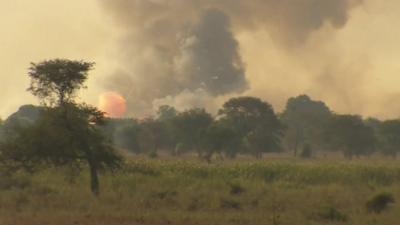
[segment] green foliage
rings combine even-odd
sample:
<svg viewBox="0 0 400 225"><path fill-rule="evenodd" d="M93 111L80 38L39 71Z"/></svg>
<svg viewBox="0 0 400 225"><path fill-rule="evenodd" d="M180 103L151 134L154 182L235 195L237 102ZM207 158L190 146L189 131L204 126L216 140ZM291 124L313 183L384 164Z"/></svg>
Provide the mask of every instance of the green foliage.
<svg viewBox="0 0 400 225"><path fill-rule="evenodd" d="M318 219L333 222L345 222L348 220L348 216L336 208L331 206L326 206L328 207L324 207L317 213L317 217Z"/></svg>
<svg viewBox="0 0 400 225"><path fill-rule="evenodd" d="M238 98L233 98L226 102L218 113L221 121L233 130L234 130L241 140L247 152L250 153L259 158L261 157L262 153L278 151L281 149L281 138L283 135L284 127L280 122L272 109L271 105L257 98L251 97L240 97Z"/></svg>
<svg viewBox="0 0 400 225"><path fill-rule="evenodd" d="M82 165L88 165L91 176L91 189L94 194L99 194L98 170L115 169L119 167L122 161L121 157L115 152L111 140L107 138L99 127L105 124L104 113L94 107L84 104L78 104L74 102L75 93L83 87L93 63L56 59L36 64L32 63L28 73L31 79L31 84L28 90L46 104L54 107L43 107L34 122L25 126L15 126L12 132L8 133L6 138L0 144L0 158L2 162L10 167L22 168L33 171L39 168L52 166L57 167L69 166L80 169Z"/></svg>
<svg viewBox="0 0 400 225"><path fill-rule="evenodd" d="M222 209L226 209L230 210L228 209L240 210L241 208L241 203L235 200L231 199L221 199L220 201L220 205Z"/></svg>
<svg viewBox="0 0 400 225"><path fill-rule="evenodd" d="M322 102L312 100L308 95L302 95L297 97L289 99L281 118L283 122L287 127L287 131L285 133L285 140L287 147L294 151L295 155L297 155L299 147L303 146L306 143L310 143L314 146L323 147L322 138L323 131L332 115L330 109Z"/></svg>
<svg viewBox="0 0 400 225"><path fill-rule="evenodd" d="M173 124L173 130L176 136L177 143L180 143L186 151L194 150L199 152L201 149L201 144L205 134L208 128L213 122L213 117L203 109L195 108L196 109L191 109L180 113L176 116L172 122Z"/></svg>
<svg viewBox="0 0 400 225"><path fill-rule="evenodd" d="M91 63L80 61L73 61L65 59L56 59L35 63L31 63L28 74L31 79L31 83L28 89L32 94L40 99L44 103L51 104L49 105L57 104L61 105L65 102L69 102L73 100L74 96L78 90L84 87L84 83L87 79L88 73L93 67L95 63Z"/></svg>
<svg viewBox="0 0 400 225"><path fill-rule="evenodd" d="M245 192L246 190L243 186L238 183L231 183L229 184L230 190L230 194L233 195L239 195Z"/></svg>
<svg viewBox="0 0 400 225"><path fill-rule="evenodd" d="M213 153L225 153L228 157L232 158L236 156L240 152L241 146L241 141L240 137L237 132L230 127L222 121L214 121L207 129L203 138L202 143L202 149L207 153L206 156L211 157Z"/></svg>
<svg viewBox="0 0 400 225"><path fill-rule="evenodd" d="M148 157L149 155L149 158L153 159L158 158L158 153L155 151L151 151L153 152L149 152Z"/></svg>
<svg viewBox="0 0 400 225"><path fill-rule="evenodd" d="M381 123L378 129L379 132L380 146L382 150L385 155L396 156L397 154L400 150L400 120L389 120L382 123Z"/></svg>
<svg viewBox="0 0 400 225"><path fill-rule="evenodd" d="M147 118L139 123L139 127L138 140L139 146L142 151L145 151L151 155L157 155L157 151L167 142L165 133L166 131L162 125L163 124L159 121L155 120L151 118Z"/></svg>
<svg viewBox="0 0 400 225"><path fill-rule="evenodd" d="M375 150L377 140L375 136L374 131L371 127L365 125L361 117L353 115L335 115L331 120L327 127L325 135L325 140L332 150L333 149L341 150L347 158L351 158L355 156L367 155L371 153Z"/></svg>
<svg viewBox="0 0 400 225"><path fill-rule="evenodd" d="M29 126L36 122L37 121L40 114L40 113L46 108L37 106L29 105L22 105L18 110L18 111L9 116L3 123L2 126L2 131L3 133L8 135L12 135L11 133L16 129Z"/></svg>
<svg viewBox="0 0 400 225"><path fill-rule="evenodd" d="M321 224L379 224L386 225L397 224L398 218L397 206L385 211L384 215L376 215L361 209L366 205L365 196L371 196L384 190L389 191L395 196L400 194L398 187L400 183L400 167L397 162L383 158L341 162L320 160L299 160L231 161L227 160L216 164L206 164L194 158L187 157L181 161L161 160L142 160L138 159L128 160L121 170L111 173L105 173L102 179L102 198L94 198L84 188L90 177L86 171L77 176L77 182L72 185L64 179L64 169L48 169L32 174L21 174L22 180L6 181L13 185L0 191L0 215L5 224L25 224L29 225L52 224L68 225L73 223L106 225L113 224L129 224L136 223L145 225L164 224L188 225L197 224L209 225L214 224L258 225L271 224L294 224L298 225ZM240 194L231 194L231 186L237 185L246 190ZM263 176L268 173L274 175L273 182L266 182ZM24 178L30 179L26 185ZM348 220L342 221L343 216Z"/></svg>
<svg viewBox="0 0 400 225"><path fill-rule="evenodd" d="M81 164L85 161L100 170L107 168L118 168L121 161L120 157L115 153L111 142L103 136L103 133L96 127L102 124L102 113L93 108L83 105L68 104L63 107L49 108L43 112L35 123L27 127L19 128L13 133L17 135L7 136L7 141L3 142L1 146L1 158L7 161L14 165L19 165L26 169L32 170L39 168L43 165L52 165L57 167L71 165L80 168Z"/></svg>
<svg viewBox="0 0 400 225"><path fill-rule="evenodd" d="M163 106L160 106L157 112L157 119L160 121L166 121L174 119L177 116L178 112L174 107L166 105L161 105Z"/></svg>
<svg viewBox="0 0 400 225"><path fill-rule="evenodd" d="M115 128L114 134L111 136L114 138L116 146L120 148L125 149L129 151L137 154L142 152L139 137L141 130L139 122L135 120L128 120L130 121L126 121L121 125Z"/></svg>
<svg viewBox="0 0 400 225"><path fill-rule="evenodd" d="M395 200L393 194L385 192L384 193L380 193L374 196L366 203L366 207L368 211L368 212L379 213L387 209L390 204L395 203Z"/></svg>

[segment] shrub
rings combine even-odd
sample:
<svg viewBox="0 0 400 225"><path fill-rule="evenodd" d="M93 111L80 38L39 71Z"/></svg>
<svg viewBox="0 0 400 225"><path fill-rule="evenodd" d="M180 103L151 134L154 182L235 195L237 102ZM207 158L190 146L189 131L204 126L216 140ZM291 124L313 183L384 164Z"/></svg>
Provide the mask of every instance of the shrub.
<svg viewBox="0 0 400 225"><path fill-rule="evenodd" d="M226 209L234 209L239 210L241 209L241 205L240 202L234 200L226 199L221 199L221 200L220 204L221 208Z"/></svg>
<svg viewBox="0 0 400 225"><path fill-rule="evenodd" d="M148 156L149 158L153 159L158 158L158 153L155 151L153 151L149 153Z"/></svg>
<svg viewBox="0 0 400 225"><path fill-rule="evenodd" d="M5 175L1 175L0 178L0 190L20 189L25 189L31 186L31 180L24 176L19 176Z"/></svg>
<svg viewBox="0 0 400 225"><path fill-rule="evenodd" d="M347 215L342 212L334 207L330 206L326 207L323 207L317 214L317 218L320 219L328 221L337 222L346 222L348 219Z"/></svg>
<svg viewBox="0 0 400 225"><path fill-rule="evenodd" d="M235 195L239 195L243 193L244 191L245 193L245 188L243 187L239 184L237 184L231 183L230 185L229 183L230 189L230 194Z"/></svg>
<svg viewBox="0 0 400 225"><path fill-rule="evenodd" d="M368 211L369 212L376 213L380 213L386 209L388 208L389 204L394 203L395 201L394 196L390 193L381 193L374 196L366 203L366 207Z"/></svg>

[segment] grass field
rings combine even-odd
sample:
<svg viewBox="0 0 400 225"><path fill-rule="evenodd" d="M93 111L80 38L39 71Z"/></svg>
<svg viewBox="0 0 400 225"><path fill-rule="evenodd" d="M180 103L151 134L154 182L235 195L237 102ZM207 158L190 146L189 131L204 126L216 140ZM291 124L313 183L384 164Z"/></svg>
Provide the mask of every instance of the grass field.
<svg viewBox="0 0 400 225"><path fill-rule="evenodd" d="M236 161L218 163L210 165L194 161L170 161L136 159L127 163L123 170L113 174L102 174L101 179L101 195L98 199L91 195L88 186L88 177L85 173L75 179L70 179L68 170L59 170L45 171L34 175L18 174L13 178L1 178L0 183L0 225L72 225L126 225L130 224L163 225L222 225L226 224L249 225L305 225L322 224L397 225L400 217L400 206L395 203L380 213L369 212L366 207L367 200L380 193L392 193L395 199L400 197L400 164L397 160L381 159L370 159L347 161L312 160L308 161L294 160Z"/></svg>

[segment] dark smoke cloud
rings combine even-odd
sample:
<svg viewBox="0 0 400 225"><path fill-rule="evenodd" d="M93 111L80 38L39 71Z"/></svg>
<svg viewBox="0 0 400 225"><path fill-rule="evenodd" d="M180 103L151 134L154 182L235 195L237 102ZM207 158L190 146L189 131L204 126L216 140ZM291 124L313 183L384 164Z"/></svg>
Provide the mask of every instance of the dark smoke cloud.
<svg viewBox="0 0 400 225"><path fill-rule="evenodd" d="M283 48L289 50L303 45L313 33L319 31L324 25L329 25L336 29L344 26L349 18L349 10L359 4L362 0L183 0L99 0L107 12L111 13L125 34L121 42L120 55L121 69L107 80L107 88L118 91L125 95L131 112L137 114L148 114L152 108L154 101L161 102L165 98L171 98L192 92L206 92L209 96L214 97L243 92L247 87L244 63L241 59L239 45L234 36L241 32L261 30L266 30L274 41Z"/></svg>
<svg viewBox="0 0 400 225"><path fill-rule="evenodd" d="M179 76L178 81L186 88L190 90L204 89L212 95L222 95L234 92L241 92L245 90L247 84L245 78L243 65L238 50L238 43L233 37L230 27L229 18L222 12L218 10L207 10L201 16L199 23L192 28L187 37L185 37L180 49L180 55L175 62L176 68L176 72Z"/></svg>

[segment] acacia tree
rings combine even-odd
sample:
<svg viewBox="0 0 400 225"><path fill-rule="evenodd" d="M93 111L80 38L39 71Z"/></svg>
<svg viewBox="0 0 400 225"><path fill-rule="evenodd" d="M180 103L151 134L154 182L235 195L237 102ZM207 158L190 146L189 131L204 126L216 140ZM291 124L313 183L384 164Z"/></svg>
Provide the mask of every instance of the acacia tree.
<svg viewBox="0 0 400 225"><path fill-rule="evenodd" d="M88 73L93 67L93 63L60 59L41 62L37 64L32 63L28 73L31 79L31 84L28 89L33 95L38 97L42 104L46 106L35 123L31 126L17 130L16 135L0 144L1 158L6 162L26 168L32 169L38 165L67 166L73 166L81 169L82 164L88 165L90 172L91 190L95 195L99 195L99 186L98 171L104 169L114 169L120 166L121 158L115 151L110 140L106 138L99 127L104 123L104 113L94 107L84 104L75 103L75 96L78 90L85 87L84 83L87 79Z"/></svg>
<svg viewBox="0 0 400 225"><path fill-rule="evenodd" d="M41 63L32 63L28 70L28 74L31 79L30 86L28 89L33 95L39 98L43 104L61 106L65 104L74 102L76 93L82 88L87 88L84 84L88 77L88 72L93 69L94 63L88 62L67 60L63 59L55 59L39 62Z"/></svg>

